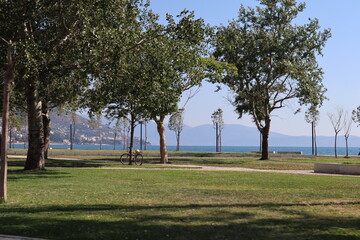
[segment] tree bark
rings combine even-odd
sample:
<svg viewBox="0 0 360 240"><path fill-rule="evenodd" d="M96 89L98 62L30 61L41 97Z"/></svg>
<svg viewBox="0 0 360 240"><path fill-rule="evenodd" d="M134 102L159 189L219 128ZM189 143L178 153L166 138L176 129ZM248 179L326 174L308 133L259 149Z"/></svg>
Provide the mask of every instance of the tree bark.
<svg viewBox="0 0 360 240"><path fill-rule="evenodd" d="M157 126L157 130L159 134L160 140L160 163L165 164L169 163L168 159L168 155L166 145L166 138L165 131L164 120L165 116L160 116L158 120L155 116L154 121L156 122Z"/></svg>
<svg viewBox="0 0 360 240"><path fill-rule="evenodd" d="M44 133L42 113L42 103L38 97L38 91L34 85L36 84L29 84L26 91L26 95L28 115L29 144L28 148L27 157L24 170L41 170L45 169L44 152L45 145L44 142Z"/></svg>
<svg viewBox="0 0 360 240"><path fill-rule="evenodd" d="M348 158L349 157L348 146L348 136L345 136L346 148L346 156L344 157Z"/></svg>
<svg viewBox="0 0 360 240"><path fill-rule="evenodd" d="M11 89L11 85L14 80L15 75L14 74L14 63L12 57L12 49L10 46L7 50L7 59L6 70L4 76L3 100L2 126L1 144L0 149L0 202L3 202L7 200L7 144L8 138L9 116L10 95Z"/></svg>
<svg viewBox="0 0 360 240"><path fill-rule="evenodd" d="M219 149L221 153L222 151L222 131L220 127L219 132Z"/></svg>
<svg viewBox="0 0 360 240"><path fill-rule="evenodd" d="M334 149L335 153L335 158L337 158L337 134L336 132L335 137Z"/></svg>
<svg viewBox="0 0 360 240"><path fill-rule="evenodd" d="M100 150L102 150L102 138L101 125L99 128L99 136L100 146Z"/></svg>
<svg viewBox="0 0 360 240"><path fill-rule="evenodd" d="M311 122L312 132L312 155L315 155L315 148L314 133L314 122Z"/></svg>
<svg viewBox="0 0 360 240"><path fill-rule="evenodd" d="M133 164L132 163L133 149L134 143L134 139L135 123L135 115L133 114L131 114L130 127L130 141L129 152L130 156L129 161L129 165Z"/></svg>
<svg viewBox="0 0 360 240"><path fill-rule="evenodd" d="M116 150L116 141L117 133L115 129L114 135L113 146L113 150Z"/></svg>
<svg viewBox="0 0 360 240"><path fill-rule="evenodd" d="M176 151L180 151L180 139L181 133L179 130L177 133L177 144Z"/></svg>
<svg viewBox="0 0 360 240"><path fill-rule="evenodd" d="M265 125L261 132L262 134L262 155L261 160L269 160L269 152L268 148L269 148L268 142L270 130L270 126L271 120L269 116L265 117Z"/></svg>
<svg viewBox="0 0 360 240"><path fill-rule="evenodd" d="M216 123L216 152L219 152L219 141L218 136L219 138L218 129L218 123Z"/></svg>
<svg viewBox="0 0 360 240"><path fill-rule="evenodd" d="M48 107L46 103L43 103L42 106L42 117L44 133L44 158L47 159L48 159L48 152L50 145L50 125L51 121L49 115L49 111Z"/></svg>
<svg viewBox="0 0 360 240"><path fill-rule="evenodd" d="M317 156L317 139L316 132L316 128L314 125L314 140L315 152L315 156Z"/></svg>
<svg viewBox="0 0 360 240"><path fill-rule="evenodd" d="M70 150L73 150L73 133L72 129L73 127L71 123L70 126Z"/></svg>

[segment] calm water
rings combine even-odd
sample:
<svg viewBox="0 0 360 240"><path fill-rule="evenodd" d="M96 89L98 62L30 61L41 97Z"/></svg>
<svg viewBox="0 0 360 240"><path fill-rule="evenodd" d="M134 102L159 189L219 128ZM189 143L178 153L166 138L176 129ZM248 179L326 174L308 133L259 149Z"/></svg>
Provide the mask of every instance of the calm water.
<svg viewBox="0 0 360 240"><path fill-rule="evenodd" d="M311 155L311 147L269 147L269 151L300 151L306 155ZM215 152L215 146L181 146L180 149L181 151L202 152ZM232 146L223 146L222 149L223 152L244 152L259 151L259 147L254 147ZM334 147L318 147L318 155L334 155ZM96 150L100 149L99 145L74 145L72 148L82 150ZM349 147L349 155L358 155L360 149L355 147ZM71 147L68 145L59 145L53 144L50 148L63 149L68 149ZM337 149L338 155L345 155L346 151L345 147L338 147ZM111 145L102 145L102 150L113 150L115 146ZM159 150L159 146L151 145L147 146L147 150ZM15 144L13 148L24 148L24 144ZM174 151L176 148L176 146L167 146L168 151ZM117 145L116 150L123 149L123 146ZM135 146L134 149L140 149L140 146Z"/></svg>

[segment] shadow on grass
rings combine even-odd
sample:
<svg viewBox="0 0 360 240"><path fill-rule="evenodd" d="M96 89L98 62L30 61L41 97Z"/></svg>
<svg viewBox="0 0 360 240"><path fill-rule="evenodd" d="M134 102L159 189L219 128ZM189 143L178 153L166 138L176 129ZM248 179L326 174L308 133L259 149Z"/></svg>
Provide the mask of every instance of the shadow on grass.
<svg viewBox="0 0 360 240"><path fill-rule="evenodd" d="M304 207L309 205L299 204L276 204L267 203L263 204L232 204L210 205L206 204L139 206L113 205L83 205L18 208L6 207L6 204L1 208L0 223L0 233L7 234L12 234L53 239L240 239L244 240L249 239L269 240L282 239L324 239L349 240L360 239L359 233L360 229L360 218L351 218L345 217L334 219L330 217L320 217L315 214L310 214L300 210L296 211L286 209L286 207ZM257 216L259 209L274 213L265 218ZM286 213L292 217L280 218L275 216ZM360 201L347 204L359 205ZM323 205L315 202L312 206ZM335 205L338 203L329 203Z"/></svg>
<svg viewBox="0 0 360 240"><path fill-rule="evenodd" d="M103 158L87 160L63 160L48 158L50 159L45 160L45 163L46 167L63 167L65 168L70 167L68 168L74 167L78 168L87 167L103 167L107 166L107 163L111 162L113 163L120 162L115 160L117 159L109 159ZM11 167L24 167L25 165L25 160L23 159L10 159L8 162L8 166Z"/></svg>
<svg viewBox="0 0 360 240"><path fill-rule="evenodd" d="M8 170L8 180L13 180L30 179L49 178L63 178L68 177L69 173L64 172L56 170L57 171L51 170L31 171L27 171L20 169L16 170Z"/></svg>
<svg viewBox="0 0 360 240"><path fill-rule="evenodd" d="M72 167L80 168L95 167L93 168L100 167L107 167L106 162L100 162L98 161L111 160L109 159L101 159L81 160L63 160L53 159L49 159L47 160L46 161L46 166L49 167L62 167L67 168L67 167L71 168Z"/></svg>

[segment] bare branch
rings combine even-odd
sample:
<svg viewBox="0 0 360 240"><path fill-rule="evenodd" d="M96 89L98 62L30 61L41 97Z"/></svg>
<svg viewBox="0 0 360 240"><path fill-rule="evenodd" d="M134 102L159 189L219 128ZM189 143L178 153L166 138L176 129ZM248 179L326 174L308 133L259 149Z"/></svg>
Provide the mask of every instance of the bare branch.
<svg viewBox="0 0 360 240"><path fill-rule="evenodd" d="M7 40L0 36L0 39L6 43L6 44L11 45L11 41L7 41Z"/></svg>
<svg viewBox="0 0 360 240"><path fill-rule="evenodd" d="M200 87L198 87L193 93L190 89L190 92L188 94L187 99L182 108L183 109L184 109L190 100L192 98L200 92Z"/></svg>
<svg viewBox="0 0 360 240"><path fill-rule="evenodd" d="M344 109L340 108L338 108L336 114L330 113L328 113L328 116L330 120L334 130L335 134L338 134L344 127L344 116L345 114Z"/></svg>

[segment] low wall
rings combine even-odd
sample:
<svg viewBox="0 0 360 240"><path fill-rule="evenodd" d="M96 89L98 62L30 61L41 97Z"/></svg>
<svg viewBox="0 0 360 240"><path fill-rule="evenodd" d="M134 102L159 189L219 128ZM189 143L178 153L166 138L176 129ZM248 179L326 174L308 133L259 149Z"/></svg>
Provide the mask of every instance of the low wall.
<svg viewBox="0 0 360 240"><path fill-rule="evenodd" d="M359 175L360 175L360 164L348 164L330 163L315 163L314 166L314 172L317 173L321 173L340 174Z"/></svg>

